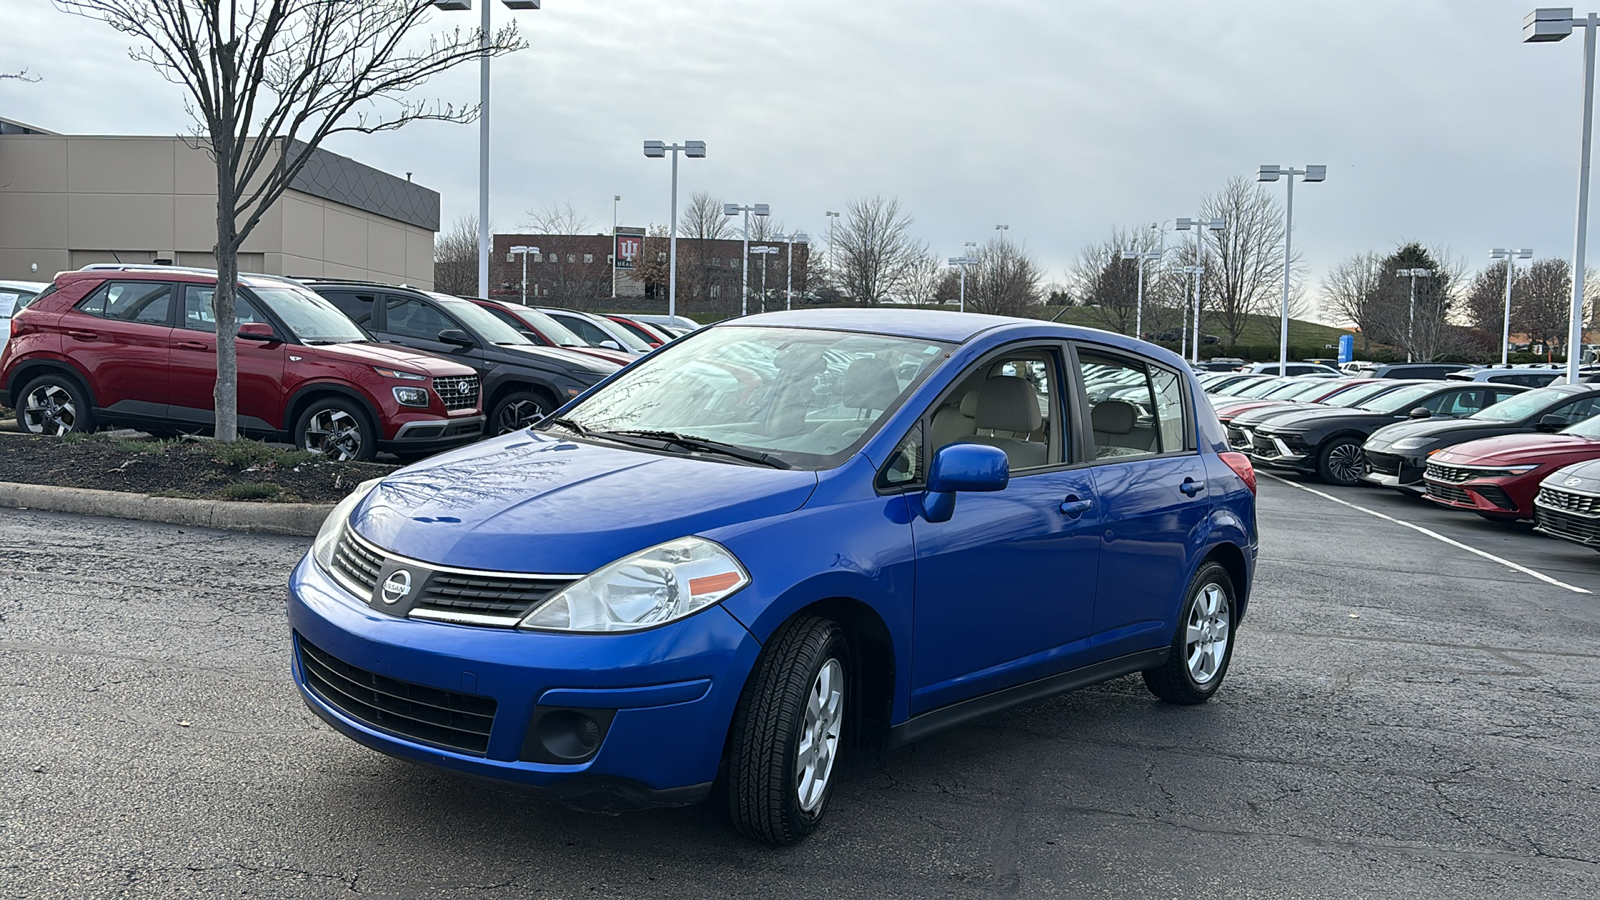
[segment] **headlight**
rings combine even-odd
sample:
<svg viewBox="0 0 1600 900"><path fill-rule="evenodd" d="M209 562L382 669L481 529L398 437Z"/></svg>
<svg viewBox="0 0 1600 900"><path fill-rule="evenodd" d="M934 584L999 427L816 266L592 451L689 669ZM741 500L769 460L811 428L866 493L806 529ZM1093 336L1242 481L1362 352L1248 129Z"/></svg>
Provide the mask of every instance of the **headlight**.
<svg viewBox="0 0 1600 900"><path fill-rule="evenodd" d="M1539 464L1523 464L1514 466L1486 468L1473 472L1473 478L1488 478L1505 477L1524 474L1539 468Z"/></svg>
<svg viewBox="0 0 1600 900"><path fill-rule="evenodd" d="M716 603L747 585L751 580L740 562L721 545L701 538L685 537L649 548L612 563L575 582L529 613L518 627L529 629L586 632L612 632L644 629L680 619Z"/></svg>
<svg viewBox="0 0 1600 900"><path fill-rule="evenodd" d="M315 562L325 571L331 572L334 553L342 530L354 509L375 487L381 479L375 478L362 483L344 499L338 503L326 518L317 535L312 546L312 555Z"/></svg>
<svg viewBox="0 0 1600 900"><path fill-rule="evenodd" d="M410 407L426 407L430 404L426 388L394 386L392 390L396 401L402 405Z"/></svg>
<svg viewBox="0 0 1600 900"><path fill-rule="evenodd" d="M389 368L379 367L374 366L374 370L381 376L402 380L417 381L426 380L427 376L420 374L406 372Z"/></svg>
<svg viewBox="0 0 1600 900"><path fill-rule="evenodd" d="M1411 438L1403 438L1394 442L1391 446L1391 449L1404 451L1405 450L1418 450L1434 442L1437 439L1421 437L1413 437Z"/></svg>

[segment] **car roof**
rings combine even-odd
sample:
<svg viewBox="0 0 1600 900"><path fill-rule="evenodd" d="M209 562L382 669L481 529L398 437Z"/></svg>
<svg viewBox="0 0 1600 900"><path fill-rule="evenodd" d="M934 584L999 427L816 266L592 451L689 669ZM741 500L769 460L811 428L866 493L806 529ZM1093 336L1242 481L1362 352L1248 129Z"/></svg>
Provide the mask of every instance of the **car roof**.
<svg viewBox="0 0 1600 900"><path fill-rule="evenodd" d="M58 279L72 281L86 278L130 280L151 280L202 283L216 281L216 270L188 267L144 264L93 264L76 270L59 273ZM295 279L285 276L257 273L240 273L238 277L239 283L251 287L262 287L300 284Z"/></svg>
<svg viewBox="0 0 1600 900"><path fill-rule="evenodd" d="M712 327L738 324L771 327L814 328L865 332L954 343L965 343L980 334L999 329L1042 330L1063 339L1083 339L1115 346L1148 356L1166 356L1168 351L1113 332L1037 319L926 309L834 308L830 309L779 311L725 320Z"/></svg>

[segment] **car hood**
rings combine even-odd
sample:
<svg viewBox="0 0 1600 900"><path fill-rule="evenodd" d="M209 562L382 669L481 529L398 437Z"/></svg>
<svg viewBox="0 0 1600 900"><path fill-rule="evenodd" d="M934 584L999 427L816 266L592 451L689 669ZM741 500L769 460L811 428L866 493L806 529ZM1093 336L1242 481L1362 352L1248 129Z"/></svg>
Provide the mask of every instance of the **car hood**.
<svg viewBox="0 0 1600 900"><path fill-rule="evenodd" d="M322 345L308 345L294 348L293 352L307 352L326 359L351 363L401 368L436 376L474 375L476 371L464 365L443 359L435 355L393 344L381 343L354 342Z"/></svg>
<svg viewBox="0 0 1600 900"><path fill-rule="evenodd" d="M1452 464L1473 466L1486 465L1492 466L1526 464L1568 463L1591 458L1600 458L1600 442L1572 435L1552 434L1524 434L1488 438L1462 443L1434 455L1431 460Z"/></svg>
<svg viewBox="0 0 1600 900"><path fill-rule="evenodd" d="M1292 430L1296 431L1329 425L1337 420L1339 425L1350 424L1366 424L1376 426L1383 423L1396 421L1393 415L1369 411L1334 407L1313 407L1298 410L1294 413L1274 418L1271 423L1271 430L1276 431Z"/></svg>
<svg viewBox="0 0 1600 900"><path fill-rule="evenodd" d="M583 345L564 345L558 349L600 359L615 363L620 367L628 365L639 357L624 352Z"/></svg>
<svg viewBox="0 0 1600 900"><path fill-rule="evenodd" d="M621 365L563 348L533 345L509 345L496 348L511 354L513 358L532 357L539 362L578 372L585 372L602 377L609 375L619 369Z"/></svg>
<svg viewBox="0 0 1600 900"><path fill-rule="evenodd" d="M557 574L582 574L654 544L736 523L783 514L801 507L816 487L818 475L810 471L773 469L661 454L520 431L435 457L386 477L358 507L353 519L357 532L383 549L425 562L471 569Z"/></svg>
<svg viewBox="0 0 1600 900"><path fill-rule="evenodd" d="M1565 488L1584 493L1600 494L1600 460L1590 460L1565 467L1552 472L1542 483L1555 487Z"/></svg>
<svg viewBox="0 0 1600 900"><path fill-rule="evenodd" d="M1421 439L1436 442L1456 443L1490 437L1526 433L1528 428L1519 424L1470 419L1446 419L1405 420L1379 429L1369 440L1369 446L1388 446L1402 439Z"/></svg>

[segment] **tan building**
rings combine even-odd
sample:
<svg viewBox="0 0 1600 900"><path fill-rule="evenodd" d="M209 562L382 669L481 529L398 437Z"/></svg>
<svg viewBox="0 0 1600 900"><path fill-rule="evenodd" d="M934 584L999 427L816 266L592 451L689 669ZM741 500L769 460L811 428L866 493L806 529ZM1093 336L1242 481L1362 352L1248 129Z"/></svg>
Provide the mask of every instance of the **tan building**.
<svg viewBox="0 0 1600 900"><path fill-rule="evenodd" d="M186 138L58 135L0 119L0 279L49 280L56 272L102 262L151 263L215 267L216 169L208 153ZM359 278L431 288L433 281L433 241L439 225L439 193L330 152L317 150L283 197L271 207L241 248L240 271L272 274Z"/></svg>

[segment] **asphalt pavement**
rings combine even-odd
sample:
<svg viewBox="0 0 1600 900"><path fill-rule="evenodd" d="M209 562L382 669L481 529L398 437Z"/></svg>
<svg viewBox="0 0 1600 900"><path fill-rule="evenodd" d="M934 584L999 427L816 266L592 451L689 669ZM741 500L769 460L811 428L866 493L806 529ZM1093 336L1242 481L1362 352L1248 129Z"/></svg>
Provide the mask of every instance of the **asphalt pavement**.
<svg viewBox="0 0 1600 900"><path fill-rule="evenodd" d="M602 818L390 759L341 738L304 709L290 680L282 585L307 541L25 511L0 512L0 897L967 897L1309 897L1594 898L1600 892L1600 554L1374 489L1334 489L1262 478L1262 566L1225 687L1204 707L1176 708L1153 701L1135 676L1012 711L893 752L848 760L825 827L801 846L775 850L740 838L713 806ZM1426 534L1372 513L1420 524Z"/></svg>

